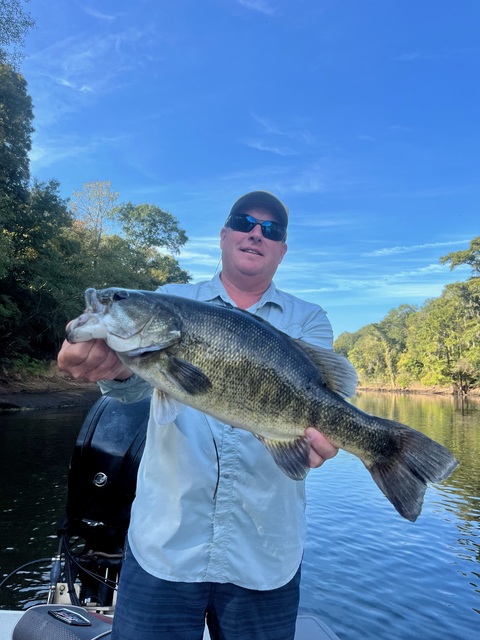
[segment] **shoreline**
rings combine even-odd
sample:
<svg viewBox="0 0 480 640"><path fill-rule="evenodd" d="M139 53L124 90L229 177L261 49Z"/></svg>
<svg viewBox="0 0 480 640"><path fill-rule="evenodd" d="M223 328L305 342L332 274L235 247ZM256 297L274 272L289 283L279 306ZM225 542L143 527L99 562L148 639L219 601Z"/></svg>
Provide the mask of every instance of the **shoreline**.
<svg viewBox="0 0 480 640"><path fill-rule="evenodd" d="M28 382L20 381L12 381L9 385L0 380L0 412L30 410L54 409L88 405L92 405L101 395L99 388L95 383L78 382L62 376L51 376L53 377L35 379ZM480 389L475 389L466 396L456 395L448 388L437 388L427 389L423 388L397 389L366 387L358 387L357 391L361 393L375 393L399 395L421 395L433 397L447 397L480 400Z"/></svg>
<svg viewBox="0 0 480 640"><path fill-rule="evenodd" d="M95 383L86 383L78 382L61 377L47 377L49 378L34 379L27 382L13 380L8 384L0 380L0 413L10 411L53 409L88 405L92 405L101 395L99 388Z"/></svg>

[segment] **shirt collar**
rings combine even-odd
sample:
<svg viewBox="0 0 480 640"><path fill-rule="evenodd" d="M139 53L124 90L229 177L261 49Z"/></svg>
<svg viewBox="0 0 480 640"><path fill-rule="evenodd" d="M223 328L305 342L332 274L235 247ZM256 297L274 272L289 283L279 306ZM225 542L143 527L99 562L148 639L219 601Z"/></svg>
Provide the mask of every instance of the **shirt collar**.
<svg viewBox="0 0 480 640"><path fill-rule="evenodd" d="M220 274L216 274L211 280L204 283L199 294L198 299L208 302L212 302L219 298L222 302L231 306L237 307L228 294L220 278ZM283 309L283 300L274 283L272 282L259 301L250 308L250 311L255 312L260 308L267 304L273 304L278 306Z"/></svg>

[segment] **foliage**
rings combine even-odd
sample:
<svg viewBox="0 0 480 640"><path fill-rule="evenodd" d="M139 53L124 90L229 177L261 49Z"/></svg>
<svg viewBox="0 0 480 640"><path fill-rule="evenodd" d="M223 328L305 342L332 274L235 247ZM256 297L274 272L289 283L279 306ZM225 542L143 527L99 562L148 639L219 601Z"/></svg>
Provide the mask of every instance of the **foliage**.
<svg viewBox="0 0 480 640"><path fill-rule="evenodd" d="M447 285L440 297L429 300L419 309L406 305L391 310L380 323L368 325L353 334L342 334L335 343L335 348L348 357L357 369L362 385L388 386L392 389L420 384L424 386L447 385L457 392L467 393L471 388L480 386L480 279L474 277L467 281Z"/></svg>
<svg viewBox="0 0 480 640"><path fill-rule="evenodd" d="M35 21L31 17L23 8L23 0L0 0L0 63L4 64L8 63L15 67L23 57L18 48L23 45L26 33L35 25Z"/></svg>
<svg viewBox="0 0 480 640"><path fill-rule="evenodd" d="M470 244L469 249L451 253L440 258L440 261L443 265L450 261L450 269L452 270L458 266L463 265L469 265L473 271L473 277L480 277L480 235L471 241Z"/></svg>
<svg viewBox="0 0 480 640"><path fill-rule="evenodd" d="M0 103L1 107L0 116L0 217L5 209L16 208L26 199L27 195L29 175L29 162L28 153L31 147L31 140L33 115L31 98L27 95L27 87L24 78L9 65L0 65Z"/></svg>
<svg viewBox="0 0 480 640"><path fill-rule="evenodd" d="M172 256L188 239L172 215L152 205L117 205L118 194L112 191L110 183L98 181L84 184L83 189L75 193L70 204L59 195L59 183L54 180L42 183L30 180L28 158L31 142L33 112L24 79L9 65L0 65L0 92L2 107L0 121L0 365L34 359L52 359L63 340L65 324L83 310L83 291L88 287L124 286L131 288L153 289L166 282L188 282L189 276Z"/></svg>

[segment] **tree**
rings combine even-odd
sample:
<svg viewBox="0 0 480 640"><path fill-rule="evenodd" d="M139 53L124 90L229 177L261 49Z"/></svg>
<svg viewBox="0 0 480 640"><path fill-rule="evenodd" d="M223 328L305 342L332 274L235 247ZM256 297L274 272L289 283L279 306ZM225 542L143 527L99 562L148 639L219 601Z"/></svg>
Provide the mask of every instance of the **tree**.
<svg viewBox="0 0 480 640"><path fill-rule="evenodd" d="M36 24L29 13L25 12L22 0L0 0L0 63L4 64L8 63L15 67L22 57L18 49L19 46L23 46L25 34Z"/></svg>
<svg viewBox="0 0 480 640"><path fill-rule="evenodd" d="M80 228L84 227L88 232L85 238L89 245L84 248L89 250L94 260L97 260L100 247L103 238L106 233L113 228L112 223L115 217L115 209L118 198L118 193L113 191L111 185L110 181L97 181L83 183L82 189L73 193L70 203L70 209Z"/></svg>
<svg viewBox="0 0 480 640"><path fill-rule="evenodd" d="M75 273L72 263L81 249L77 241L67 235L71 225L71 218L67 210L66 203L58 194L59 182L51 181L47 183L34 182L23 210L23 217L12 219L9 230L11 263L0 283L0 340L4 357L15 357L24 354L35 357L53 356L55 352L72 308L70 303L76 292L72 292L71 287L75 287Z"/></svg>
<svg viewBox="0 0 480 640"><path fill-rule="evenodd" d="M155 247L163 247L173 253L178 254L180 247L184 245L188 239L185 233L178 225L178 221L168 212L164 211L157 206L145 204L137 205L127 203L119 207L115 212L121 224L127 240L131 242L133 246L146 248Z"/></svg>
<svg viewBox="0 0 480 640"><path fill-rule="evenodd" d="M27 93L26 80L9 65L0 64L0 216L5 216L5 210L11 211L12 205L15 209L18 204L26 201L28 192L29 172L29 161L28 154L31 148L31 135L34 129L32 125L33 117L32 102Z"/></svg>
<svg viewBox="0 0 480 640"><path fill-rule="evenodd" d="M450 262L450 270L452 270L458 266L463 265L469 265L473 271L473 277L480 277L480 236L479 236L471 240L469 249L450 253L440 258L440 263L443 264Z"/></svg>
<svg viewBox="0 0 480 640"><path fill-rule="evenodd" d="M465 393L480 382L480 306L478 302L480 291L480 281L474 278L471 282L447 285L439 298L429 300L420 311L409 318L407 348L402 364L418 371L418 380L426 386L451 384L455 390Z"/></svg>
<svg viewBox="0 0 480 640"><path fill-rule="evenodd" d="M109 286L120 286L143 289L154 289L167 282L188 282L190 277L169 253L177 253L187 240L186 232L178 226L178 222L171 214L154 205L147 204L135 205L128 203L117 206L118 193L114 192L109 181L97 181L83 184L82 189L74 193L70 205L75 233L82 243L84 264L83 279L85 287L103 288Z"/></svg>
<svg viewBox="0 0 480 640"><path fill-rule="evenodd" d="M344 332L335 342L335 350L351 360L358 371L363 383L388 384L393 389L397 388L398 364L405 347L407 338L407 322L411 314L415 313L416 308L406 304L391 310L381 322L367 325L354 334Z"/></svg>

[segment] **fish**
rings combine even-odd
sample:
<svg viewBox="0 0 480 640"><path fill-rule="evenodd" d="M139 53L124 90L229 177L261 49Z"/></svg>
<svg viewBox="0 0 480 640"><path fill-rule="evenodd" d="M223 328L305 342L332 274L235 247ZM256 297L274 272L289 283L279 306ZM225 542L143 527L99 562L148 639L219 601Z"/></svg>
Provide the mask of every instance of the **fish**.
<svg viewBox="0 0 480 640"><path fill-rule="evenodd" d="M330 349L321 348L289 336L248 311L163 293L111 287L100 290L90 288L85 291L86 310L68 326L66 338L71 343L102 338L130 370L148 382L158 395L166 423L175 417L179 404L188 405L229 425L249 431L261 441L282 471L293 480L303 480L310 469L309 459L310 441L304 434L306 427L315 427L334 445L358 457L363 463L382 492L402 517L414 523L421 513L427 483L443 481L459 463L447 448L407 425L364 412L347 400L355 394L358 379L355 369L347 359Z"/></svg>

